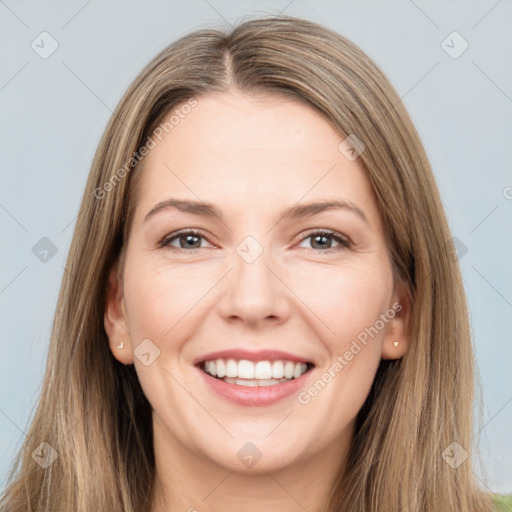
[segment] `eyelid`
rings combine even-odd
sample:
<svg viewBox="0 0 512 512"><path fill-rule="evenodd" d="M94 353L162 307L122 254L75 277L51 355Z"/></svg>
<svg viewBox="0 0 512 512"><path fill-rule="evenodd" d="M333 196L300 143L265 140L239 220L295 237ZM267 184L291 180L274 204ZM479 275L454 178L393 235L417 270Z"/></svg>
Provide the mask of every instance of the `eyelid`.
<svg viewBox="0 0 512 512"><path fill-rule="evenodd" d="M177 238L182 235L189 234L202 237L204 239L209 243L214 246L208 239L208 237L202 230L195 228L186 228L176 231L164 236L158 243L159 247L165 247L167 246L177 250L184 250L184 249L173 247L169 245L170 241ZM189 249L191 250L186 250L187 252L191 252L198 249Z"/></svg>
<svg viewBox="0 0 512 512"><path fill-rule="evenodd" d="M340 247L331 248L323 250L313 251L316 252L325 254L351 248L353 244L349 237L333 230L322 228L313 228L300 234L297 243L303 242L305 240L314 235L327 235L336 240L340 245ZM160 248L169 247L178 251L191 252L201 249L202 248L183 249L170 246L171 241L183 235L188 234L198 236L202 238L212 245L214 245L208 240L208 236L200 229L194 228L185 228L165 236L158 244Z"/></svg>
<svg viewBox="0 0 512 512"><path fill-rule="evenodd" d="M323 253L323 254L327 253L340 251L346 249L352 248L353 244L350 238L343 234L336 231L330 229L320 228L313 228L300 235L299 243L305 240L313 235L327 235L334 239L338 239L337 241L340 245L340 247L337 247L319 251L313 251L316 252Z"/></svg>

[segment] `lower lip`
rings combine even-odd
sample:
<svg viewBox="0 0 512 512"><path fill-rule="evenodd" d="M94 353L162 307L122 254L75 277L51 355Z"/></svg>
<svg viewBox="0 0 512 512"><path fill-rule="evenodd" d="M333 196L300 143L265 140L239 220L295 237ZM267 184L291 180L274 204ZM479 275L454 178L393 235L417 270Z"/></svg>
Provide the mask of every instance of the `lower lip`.
<svg viewBox="0 0 512 512"><path fill-rule="evenodd" d="M227 383L208 374L201 369L196 367L207 385L216 393L225 399L238 405L249 406L266 406L271 405L289 396L297 393L305 385L311 374L312 370L307 371L298 378L285 382L268 386L254 387L250 387Z"/></svg>

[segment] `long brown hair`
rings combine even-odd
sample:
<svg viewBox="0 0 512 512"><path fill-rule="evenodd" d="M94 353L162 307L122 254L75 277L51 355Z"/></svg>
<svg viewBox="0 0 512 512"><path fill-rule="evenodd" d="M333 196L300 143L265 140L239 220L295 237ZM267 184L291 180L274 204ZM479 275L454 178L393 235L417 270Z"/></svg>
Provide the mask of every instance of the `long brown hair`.
<svg viewBox="0 0 512 512"><path fill-rule="evenodd" d="M198 30L169 45L144 68L125 93L110 120L95 155L78 216L57 305L41 397L25 441L14 466L2 503L7 511L72 511L138 512L151 509L154 494L155 472L150 405L143 393L133 366L124 366L111 355L103 321L108 272L123 253L133 206L134 179L141 171L143 147L170 110L200 100L203 94L235 88L247 93L266 92L284 94L313 106L344 135L354 134L366 146L360 157L375 191L396 278L408 286L412 302L409 351L401 359L381 362L371 392L359 414L345 474L337 480L324 510L331 512L392 512L491 511L491 500L475 486L472 470L473 358L466 300L450 232L434 178L421 141L397 93L375 63L353 43L333 31L309 21L286 16L246 20L227 34L213 29ZM445 450L464 449L470 457L457 467L446 462ZM33 456L35 449L48 462L50 444L58 458L44 469Z"/></svg>

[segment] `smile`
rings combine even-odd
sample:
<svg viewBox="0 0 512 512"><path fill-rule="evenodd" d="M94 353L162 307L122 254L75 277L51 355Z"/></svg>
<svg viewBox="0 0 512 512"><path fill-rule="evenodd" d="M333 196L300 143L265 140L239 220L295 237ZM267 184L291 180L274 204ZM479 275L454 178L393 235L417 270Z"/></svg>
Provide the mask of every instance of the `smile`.
<svg viewBox="0 0 512 512"><path fill-rule="evenodd" d="M278 360L270 361L266 360L258 361L251 361L244 359L239 360L231 359L216 359L214 360L204 361L200 367L204 372L213 377L224 382L241 386L254 387L260 387L271 386L291 381L300 377L314 366L311 363L301 362L295 362L287 360Z"/></svg>

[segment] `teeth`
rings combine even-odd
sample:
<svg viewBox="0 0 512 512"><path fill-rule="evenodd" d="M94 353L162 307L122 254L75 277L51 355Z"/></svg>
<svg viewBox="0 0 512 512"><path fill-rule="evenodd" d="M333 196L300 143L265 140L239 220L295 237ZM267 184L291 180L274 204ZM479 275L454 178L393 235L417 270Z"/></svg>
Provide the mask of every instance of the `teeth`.
<svg viewBox="0 0 512 512"><path fill-rule="evenodd" d="M300 377L307 369L307 364L281 360L273 361L263 361L253 362L248 360L218 359L216 360L206 361L203 366L203 370L210 375L224 380L225 382L248 386L267 386L276 384Z"/></svg>
<svg viewBox="0 0 512 512"><path fill-rule="evenodd" d="M227 378L221 379L228 383L235 384L248 387L261 387L274 385L283 382L287 382L290 380L285 378L279 379L274 379L256 380L252 379L250 380L246 379L232 378L225 377Z"/></svg>
<svg viewBox="0 0 512 512"><path fill-rule="evenodd" d="M215 362L217 375L220 378L224 377L226 374L226 367L224 361L221 359L220 359Z"/></svg>
<svg viewBox="0 0 512 512"><path fill-rule="evenodd" d="M226 364L226 376L229 377L237 377L238 375L238 366L235 360L233 359L229 359ZM214 376L216 375L211 374Z"/></svg>
<svg viewBox="0 0 512 512"><path fill-rule="evenodd" d="M256 363L255 370L255 378L263 380L264 379L271 379L272 377L272 366L270 362L268 361L261 361ZM252 365L254 363L248 362Z"/></svg>
<svg viewBox="0 0 512 512"><path fill-rule="evenodd" d="M238 371L237 376L244 379L254 379L255 375L255 368L253 363L249 361L245 360L240 360L238 363ZM262 377L257 377L260 378Z"/></svg>
<svg viewBox="0 0 512 512"><path fill-rule="evenodd" d="M287 361L284 368L284 376L289 379L293 378L294 369L295 365L293 362L289 361Z"/></svg>
<svg viewBox="0 0 512 512"><path fill-rule="evenodd" d="M283 361L274 361L272 364L272 377L276 379L280 379L284 377L284 366Z"/></svg>
<svg viewBox="0 0 512 512"><path fill-rule="evenodd" d="M297 363L295 366L293 374L293 377L296 378L300 377L306 370L307 367L305 363Z"/></svg>

